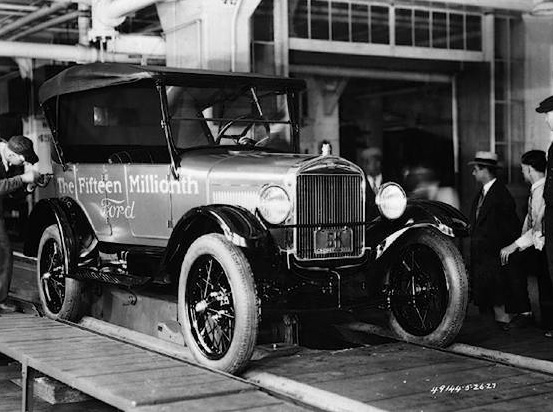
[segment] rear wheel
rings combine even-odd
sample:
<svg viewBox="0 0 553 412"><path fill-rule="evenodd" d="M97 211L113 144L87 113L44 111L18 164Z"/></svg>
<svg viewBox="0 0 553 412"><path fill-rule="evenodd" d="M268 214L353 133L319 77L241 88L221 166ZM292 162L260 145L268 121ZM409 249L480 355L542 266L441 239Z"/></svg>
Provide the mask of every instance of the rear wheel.
<svg viewBox="0 0 553 412"><path fill-rule="evenodd" d="M461 327L465 316L468 297L468 281L465 267L459 251L450 239L432 229L422 229L409 234L397 248L398 256L393 262L389 274L389 289L390 325L395 334L403 340L438 346L446 346L454 339Z"/></svg>
<svg viewBox="0 0 553 412"><path fill-rule="evenodd" d="M37 278L39 294L43 311L46 316L53 319L61 319L75 321L81 318L87 305L87 301L84 283L75 279L67 278L68 270L68 265L67 258L68 254L63 245L57 225L51 225L45 229L40 240L38 251L37 268Z"/></svg>
<svg viewBox="0 0 553 412"><path fill-rule="evenodd" d="M252 355L257 338L258 318L258 308L253 277L249 263L241 250L220 234L207 234L196 240L190 247L183 261L179 282L178 301L178 312L185 342L198 362L213 368L236 374L246 366Z"/></svg>

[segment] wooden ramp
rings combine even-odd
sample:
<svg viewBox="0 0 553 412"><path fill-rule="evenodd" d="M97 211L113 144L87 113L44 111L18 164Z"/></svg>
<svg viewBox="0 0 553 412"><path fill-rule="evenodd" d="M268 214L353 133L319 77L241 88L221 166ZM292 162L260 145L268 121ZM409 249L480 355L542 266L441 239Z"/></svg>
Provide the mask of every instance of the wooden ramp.
<svg viewBox="0 0 553 412"><path fill-rule="evenodd" d="M246 375L250 380L256 374L267 372L327 391L389 411L445 411L476 410L553 411L553 376L483 360L404 343L395 342L335 351L305 350L292 357L275 359L267 358L254 362L251 369Z"/></svg>
<svg viewBox="0 0 553 412"><path fill-rule="evenodd" d="M23 410L33 410L32 385L35 371L40 372L108 404L125 411L192 411L241 410L253 408L257 410L283 410L300 411L304 409L260 391L257 387L235 378L196 366L88 331L31 315L15 314L0 316L0 352L21 363L23 378Z"/></svg>

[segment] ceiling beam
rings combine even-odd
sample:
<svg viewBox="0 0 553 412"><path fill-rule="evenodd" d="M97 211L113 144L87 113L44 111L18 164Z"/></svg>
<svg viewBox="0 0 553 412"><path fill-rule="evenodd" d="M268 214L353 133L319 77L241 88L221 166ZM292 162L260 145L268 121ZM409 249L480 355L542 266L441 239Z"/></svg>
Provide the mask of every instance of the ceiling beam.
<svg viewBox="0 0 553 412"><path fill-rule="evenodd" d="M4 35L14 30L24 26L34 21L50 15L58 11L63 10L68 7L69 3L67 2L60 2L39 9L31 13L26 16L7 24L0 28L0 36Z"/></svg>

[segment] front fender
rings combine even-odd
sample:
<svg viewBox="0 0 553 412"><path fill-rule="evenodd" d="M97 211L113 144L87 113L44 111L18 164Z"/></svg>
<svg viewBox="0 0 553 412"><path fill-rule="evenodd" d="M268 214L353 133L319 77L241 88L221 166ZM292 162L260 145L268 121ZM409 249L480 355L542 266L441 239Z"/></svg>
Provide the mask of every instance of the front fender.
<svg viewBox="0 0 553 412"><path fill-rule="evenodd" d="M388 247L409 230L424 227L431 227L451 237L463 237L469 234L470 226L465 216L458 210L444 203L435 201L423 200L410 200L404 213L399 219L393 220L388 220L381 217L374 220L368 227L366 231L366 241L368 246L372 249L376 251L376 258L380 257Z"/></svg>
<svg viewBox="0 0 553 412"><path fill-rule="evenodd" d="M195 208L187 212L178 222L172 232L164 255L162 259L162 266L166 277L162 280L166 283L171 282L180 270L180 266L189 247L196 239L205 234L212 233L222 233L227 240L240 247L250 249L262 248L270 234L257 217L245 208L237 206L214 204Z"/></svg>

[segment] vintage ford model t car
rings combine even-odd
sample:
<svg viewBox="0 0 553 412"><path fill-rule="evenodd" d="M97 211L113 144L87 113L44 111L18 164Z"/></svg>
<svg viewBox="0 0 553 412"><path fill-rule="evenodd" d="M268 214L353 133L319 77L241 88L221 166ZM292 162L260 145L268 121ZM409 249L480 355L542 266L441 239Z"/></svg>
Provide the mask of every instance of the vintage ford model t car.
<svg viewBox="0 0 553 412"><path fill-rule="evenodd" d="M401 187L391 182L380 189L374 205L365 205L366 178L358 166L340 157L299 154L299 95L305 83L297 79L140 66L97 63L71 67L45 83L40 90L41 103L52 132L52 175L49 185L50 197L38 201L31 213L25 254L38 257L37 278L44 312L48 317L75 320L86 313L90 283L105 282L132 288L149 284L173 285L178 301L178 316L185 342L200 363L234 373L246 366L256 343L259 321L266 313L365 308L378 305L388 309L391 329L402 339L443 346L454 338L463 322L467 300L467 279L463 260L451 238L466 234L467 223L459 211L438 202L408 202ZM378 208L377 217L366 222L366 208Z"/></svg>

